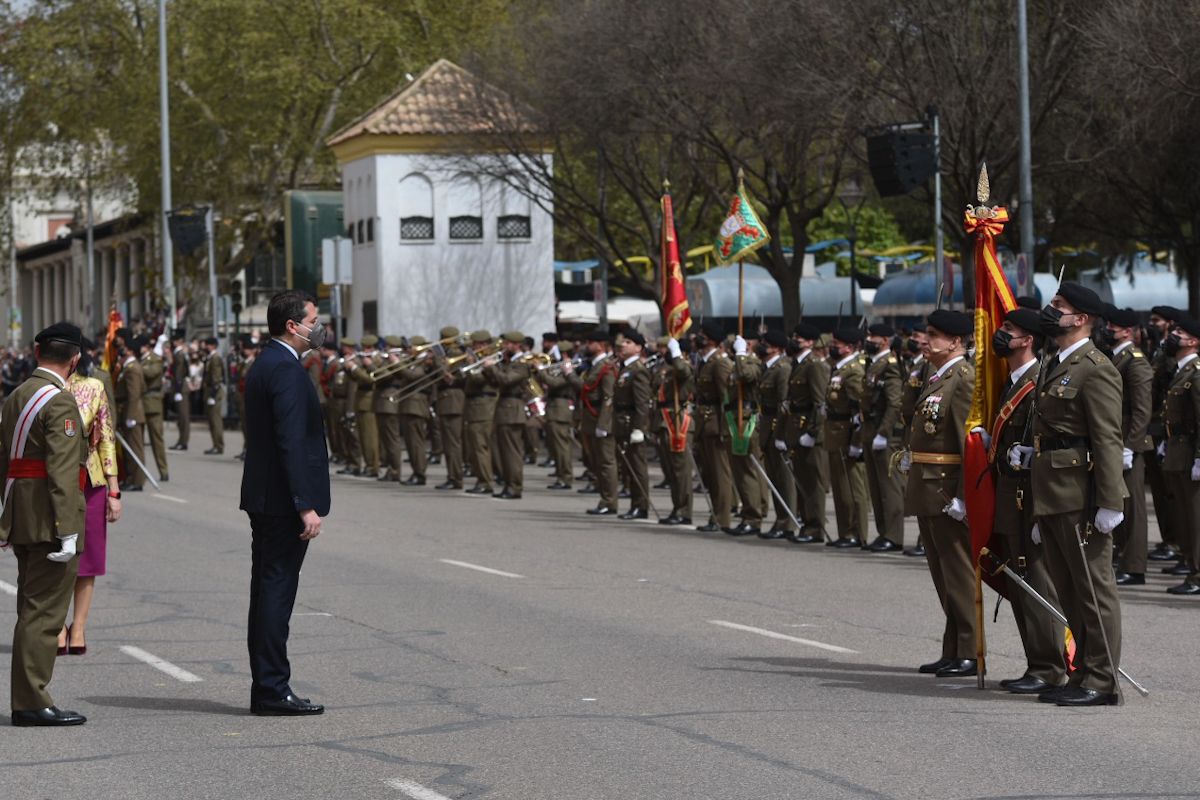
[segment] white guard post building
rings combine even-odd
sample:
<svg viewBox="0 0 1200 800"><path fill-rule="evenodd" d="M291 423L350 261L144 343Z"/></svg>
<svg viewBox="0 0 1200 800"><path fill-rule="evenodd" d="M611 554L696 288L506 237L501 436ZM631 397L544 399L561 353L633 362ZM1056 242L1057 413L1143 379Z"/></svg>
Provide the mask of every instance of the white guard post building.
<svg viewBox="0 0 1200 800"><path fill-rule="evenodd" d="M549 169L551 156L547 151L515 157L512 137L497 133L535 134L531 116L503 94L447 60L440 60L381 104L328 139L341 167L347 235L353 242L353 279L343 302L347 336L358 339L363 334L421 336L435 340L441 326L454 325L464 332L484 328L495 334L516 328L535 339L555 328L552 219L546 199L536 202L513 186L536 186L520 163L536 157Z"/></svg>

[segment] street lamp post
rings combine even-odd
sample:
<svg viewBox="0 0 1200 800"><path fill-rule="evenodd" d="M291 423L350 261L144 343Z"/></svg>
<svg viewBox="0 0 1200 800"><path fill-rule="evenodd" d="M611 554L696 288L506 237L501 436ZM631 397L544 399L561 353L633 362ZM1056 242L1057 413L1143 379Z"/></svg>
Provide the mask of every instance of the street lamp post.
<svg viewBox="0 0 1200 800"><path fill-rule="evenodd" d="M850 248L850 316L857 321L858 314L857 307L858 291L855 278L857 270L856 263L857 219L866 195L857 176L852 176L846 180L838 194L838 199L847 216L848 224L848 237Z"/></svg>

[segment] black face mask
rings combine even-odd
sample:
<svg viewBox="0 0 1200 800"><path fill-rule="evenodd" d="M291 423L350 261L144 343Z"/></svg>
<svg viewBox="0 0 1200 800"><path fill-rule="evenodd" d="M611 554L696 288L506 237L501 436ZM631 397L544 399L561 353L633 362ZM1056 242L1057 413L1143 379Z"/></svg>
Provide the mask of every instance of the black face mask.
<svg viewBox="0 0 1200 800"><path fill-rule="evenodd" d="M869 355L873 356L879 353L882 348L878 342L867 340L863 346L864 351Z"/></svg>
<svg viewBox="0 0 1200 800"><path fill-rule="evenodd" d="M1040 320L1043 332L1048 337L1055 338L1066 333L1065 329L1061 327L1061 319L1065 316L1063 311L1048 305L1041 310L1040 315Z"/></svg>
<svg viewBox="0 0 1200 800"><path fill-rule="evenodd" d="M907 350L914 355L919 354L920 350L920 346L918 342L914 339L909 339L906 346Z"/></svg>
<svg viewBox="0 0 1200 800"><path fill-rule="evenodd" d="M1011 342L1014 337L1008 332L998 328L993 335L992 340L992 348L994 353L999 357L1007 357L1013 353Z"/></svg>
<svg viewBox="0 0 1200 800"><path fill-rule="evenodd" d="M766 344L758 344L754 349L755 354L759 359L765 361L768 357L768 353Z"/></svg>
<svg viewBox="0 0 1200 800"><path fill-rule="evenodd" d="M1098 329L1096 337L1098 342L1101 347L1110 350L1117 344L1115 333L1105 326Z"/></svg>
<svg viewBox="0 0 1200 800"><path fill-rule="evenodd" d="M1181 348L1181 342L1179 338L1173 334L1169 334L1163 341L1162 345L1164 352L1168 355L1173 356L1177 354Z"/></svg>
<svg viewBox="0 0 1200 800"><path fill-rule="evenodd" d="M830 343L828 350L829 357L834 361L840 361L844 354L843 350L838 346Z"/></svg>

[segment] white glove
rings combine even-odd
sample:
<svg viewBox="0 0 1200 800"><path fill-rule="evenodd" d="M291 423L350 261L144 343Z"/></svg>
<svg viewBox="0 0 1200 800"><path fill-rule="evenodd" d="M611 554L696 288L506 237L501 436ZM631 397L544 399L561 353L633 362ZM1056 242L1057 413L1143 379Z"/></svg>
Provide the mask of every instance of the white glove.
<svg viewBox="0 0 1200 800"><path fill-rule="evenodd" d="M216 402L215 398L208 398L206 402L207 406L215 406Z"/></svg>
<svg viewBox="0 0 1200 800"><path fill-rule="evenodd" d="M746 340L740 335L734 339L733 347L735 355L746 355L748 349Z"/></svg>
<svg viewBox="0 0 1200 800"><path fill-rule="evenodd" d="M549 354L554 361L557 361L561 359L561 353L557 344L552 346Z"/></svg>
<svg viewBox="0 0 1200 800"><path fill-rule="evenodd" d="M1194 459L1192 467L1190 476L1192 481L1200 481L1200 459Z"/></svg>
<svg viewBox="0 0 1200 800"><path fill-rule="evenodd" d="M788 449L785 441L780 439L775 439L774 444L775 448L779 451L784 452Z"/></svg>
<svg viewBox="0 0 1200 800"><path fill-rule="evenodd" d="M1014 469L1029 469L1031 459L1034 451L1033 447L1025 445L1014 445L1009 452L1009 464Z"/></svg>
<svg viewBox="0 0 1200 800"><path fill-rule="evenodd" d="M1124 472L1132 469L1133 451L1127 448L1122 448L1122 468Z"/></svg>
<svg viewBox="0 0 1200 800"><path fill-rule="evenodd" d="M984 448L989 450L991 442L991 435L986 429L980 426L975 426L968 433L978 433L982 437Z"/></svg>
<svg viewBox="0 0 1200 800"><path fill-rule="evenodd" d="M608 431L602 428L595 428L595 437L601 439L605 438L609 435Z"/></svg>
<svg viewBox="0 0 1200 800"><path fill-rule="evenodd" d="M1166 455L1167 445L1165 440L1159 444L1156 451L1158 456L1161 458L1165 458Z"/></svg>
<svg viewBox="0 0 1200 800"><path fill-rule="evenodd" d="M137 425L137 421L133 419L127 419L125 424L127 428L132 428Z"/></svg>
<svg viewBox="0 0 1200 800"><path fill-rule="evenodd" d="M850 458L855 459L859 458L863 452L862 448L851 444L848 448L848 454Z"/></svg>
<svg viewBox="0 0 1200 800"><path fill-rule="evenodd" d="M904 450L898 465L898 467L901 473L906 474L910 471L912 463L911 451Z"/></svg>
<svg viewBox="0 0 1200 800"><path fill-rule="evenodd" d="M635 445L642 444L645 440L645 433L639 429L633 429L630 434L630 443Z"/></svg>
<svg viewBox="0 0 1200 800"><path fill-rule="evenodd" d="M965 505L962 499L956 497L948 504L943 508L943 512L956 521L961 522L965 522L966 516L966 510Z"/></svg>
<svg viewBox="0 0 1200 800"><path fill-rule="evenodd" d="M1095 519L1095 528L1104 534L1110 534L1124 519L1123 511L1114 510L1102 508L1098 508Z"/></svg>
<svg viewBox="0 0 1200 800"><path fill-rule="evenodd" d="M346 420L353 420L356 416L355 412L348 412L344 415Z"/></svg>
<svg viewBox="0 0 1200 800"><path fill-rule="evenodd" d="M861 413L858 413L853 416L851 420L854 428L857 429L861 428L862 424L862 417Z"/></svg>
<svg viewBox="0 0 1200 800"><path fill-rule="evenodd" d="M182 402L183 400L183 395L180 393L176 393L174 396L174 401L177 402Z"/></svg>
<svg viewBox="0 0 1200 800"><path fill-rule="evenodd" d="M889 443L887 437L881 434L876 434L872 441L872 449L875 451L881 451L886 449Z"/></svg>
<svg viewBox="0 0 1200 800"><path fill-rule="evenodd" d="M799 439L800 446L806 448L811 448L815 446L815 439L810 433L803 433Z"/></svg>
<svg viewBox="0 0 1200 800"><path fill-rule="evenodd" d="M1039 545L1042 543L1042 538L1040 532L1040 526L1035 522L1031 530L1031 539L1034 545Z"/></svg>
<svg viewBox="0 0 1200 800"><path fill-rule="evenodd" d="M682 351L679 343L674 337L668 340L668 350L672 359L681 357Z"/></svg>

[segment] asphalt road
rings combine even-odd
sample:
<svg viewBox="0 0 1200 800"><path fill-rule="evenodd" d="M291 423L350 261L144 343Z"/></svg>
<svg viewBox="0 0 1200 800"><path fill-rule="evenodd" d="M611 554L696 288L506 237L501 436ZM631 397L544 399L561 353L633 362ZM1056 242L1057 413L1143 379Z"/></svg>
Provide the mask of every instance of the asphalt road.
<svg viewBox="0 0 1200 800"><path fill-rule="evenodd" d="M994 595L988 590L989 690L978 691L974 679L939 680L914 669L939 655L942 620L924 560L730 537L584 516L595 498L544 490L546 469L527 467L525 499L515 502L456 495L425 489L336 476L333 512L309 552L290 638L295 690L328 706L316 719L257 718L249 715L245 623L250 541L246 517L236 509L242 465L228 457L201 456L208 438L200 432L187 454L172 454L172 482L127 498L124 517L109 533L109 575L99 579L86 656L61 658L51 689L59 705L89 715L86 727L61 730L0 728L2 798L508 798L512 800L631 798L1163 798L1200 796L1195 685L1199 602L1165 595L1165 575L1123 592L1125 668L1153 691L1147 700L1130 691L1123 707L1065 710L996 690L996 680L1020 675L1024 662L1008 606L990 623ZM0 557L0 591L15 582L15 560ZM14 623L13 599L0 592L0 628ZM11 652L7 635L0 642L0 659Z"/></svg>

